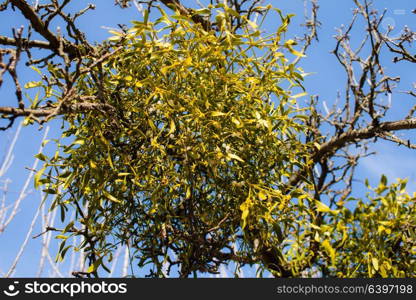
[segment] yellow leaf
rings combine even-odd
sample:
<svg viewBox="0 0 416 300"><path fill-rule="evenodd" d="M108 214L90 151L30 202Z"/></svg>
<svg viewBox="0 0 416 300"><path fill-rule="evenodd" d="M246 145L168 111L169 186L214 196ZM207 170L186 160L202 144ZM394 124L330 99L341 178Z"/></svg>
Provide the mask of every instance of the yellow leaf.
<svg viewBox="0 0 416 300"><path fill-rule="evenodd" d="M173 119L171 119L170 122L170 131L169 129L168 135L169 135L175 132L176 128L176 127L175 123Z"/></svg>
<svg viewBox="0 0 416 300"><path fill-rule="evenodd" d="M109 143L106 138L105 138L101 132L100 133L99 139L100 137L100 139L103 143L104 144L108 146L109 144Z"/></svg>
<svg viewBox="0 0 416 300"><path fill-rule="evenodd" d="M336 252L328 240L326 240L322 242L322 246L323 246L328 256L330 257L332 265L334 266L336 262Z"/></svg>
<svg viewBox="0 0 416 300"><path fill-rule="evenodd" d="M107 160L111 168L114 169L114 167L111 156L110 152L108 152L107 155Z"/></svg>
<svg viewBox="0 0 416 300"><path fill-rule="evenodd" d="M24 86L25 89L28 89L41 86L42 84L42 82L38 81L39 82L31 81L27 83Z"/></svg>
<svg viewBox="0 0 416 300"><path fill-rule="evenodd" d="M40 180L43 174L46 169L46 167L43 167L42 169L37 172L34 176L34 186L36 189L41 185Z"/></svg>
<svg viewBox="0 0 416 300"><path fill-rule="evenodd" d="M267 199L267 195L262 191L261 190L258 194L258 195L260 199L260 200L264 200Z"/></svg>
<svg viewBox="0 0 416 300"><path fill-rule="evenodd" d="M302 97L307 95L307 93L305 92L304 92L291 96L291 98L295 98L294 99Z"/></svg>
<svg viewBox="0 0 416 300"><path fill-rule="evenodd" d="M108 40L111 41L118 41L122 38L118 36L111 36L113 37L109 37Z"/></svg>
<svg viewBox="0 0 416 300"><path fill-rule="evenodd" d="M378 225L378 230L377 230L380 235L386 228L382 225L380 225L379 227Z"/></svg>
<svg viewBox="0 0 416 300"><path fill-rule="evenodd" d="M297 51L292 48L289 48L289 51L294 55L300 57L305 57L307 56L302 53Z"/></svg>
<svg viewBox="0 0 416 300"><path fill-rule="evenodd" d="M42 76L42 72L37 68L33 66L29 67L38 73L38 74Z"/></svg>
<svg viewBox="0 0 416 300"><path fill-rule="evenodd" d="M186 192L186 194L185 198L188 199L191 197L191 189L188 185Z"/></svg>
<svg viewBox="0 0 416 300"><path fill-rule="evenodd" d="M299 196L298 195L298 200L301 200L309 197L309 195L307 194L303 194Z"/></svg>
<svg viewBox="0 0 416 300"><path fill-rule="evenodd" d="M125 172L121 172L123 173L118 173L120 174L116 175L120 177L129 175L132 173Z"/></svg>
<svg viewBox="0 0 416 300"><path fill-rule="evenodd" d="M183 61L183 65L186 65L187 66L192 64L192 57L190 56L188 57Z"/></svg>
<svg viewBox="0 0 416 300"><path fill-rule="evenodd" d="M339 210L331 210L328 206L323 203L319 201L316 201L317 211L320 212L335 214L338 214L339 212Z"/></svg>
<svg viewBox="0 0 416 300"><path fill-rule="evenodd" d="M102 263L102 258L100 258L97 260L91 265L89 267L87 270L88 274L89 273L95 272Z"/></svg>
<svg viewBox="0 0 416 300"><path fill-rule="evenodd" d="M164 75L167 73L171 66L164 66L166 67L162 67L160 70L160 72Z"/></svg>
<svg viewBox="0 0 416 300"><path fill-rule="evenodd" d="M258 27L256 23L248 19L247 18L247 22L253 29L257 29L257 27Z"/></svg>
<svg viewBox="0 0 416 300"><path fill-rule="evenodd" d="M320 236L318 232L315 232L314 239L316 242L320 242Z"/></svg>
<svg viewBox="0 0 416 300"><path fill-rule="evenodd" d="M154 124L152 120L148 119L148 123L152 130L155 131L156 131L156 126Z"/></svg>
<svg viewBox="0 0 416 300"><path fill-rule="evenodd" d="M215 111L211 113L211 116L214 117L223 116L227 114L222 112L216 111Z"/></svg>
<svg viewBox="0 0 416 300"><path fill-rule="evenodd" d="M380 268L380 273L382 277L383 278L387 278L389 277L383 265L381 265Z"/></svg>
<svg viewBox="0 0 416 300"><path fill-rule="evenodd" d="M132 81L133 79L133 77L129 75L125 77L125 80L128 81Z"/></svg>
<svg viewBox="0 0 416 300"><path fill-rule="evenodd" d="M182 62L177 62L171 65L168 65L161 68L160 70L163 75L165 75L169 70L174 68L177 67L177 66L182 64Z"/></svg>
<svg viewBox="0 0 416 300"><path fill-rule="evenodd" d="M392 221L378 221L378 223L379 223L386 226L392 226Z"/></svg>
<svg viewBox="0 0 416 300"><path fill-rule="evenodd" d="M227 154L227 159L233 159L237 160L241 162L244 162L244 160L238 156L234 154L230 153Z"/></svg>
<svg viewBox="0 0 416 300"><path fill-rule="evenodd" d="M111 33L117 36L121 36L124 35L120 32L115 30L109 30L109 33Z"/></svg>
<svg viewBox="0 0 416 300"><path fill-rule="evenodd" d="M118 199L109 193L104 190L103 191L104 196L110 200L111 201L118 203L122 203L122 201Z"/></svg>
<svg viewBox="0 0 416 300"><path fill-rule="evenodd" d="M249 210L247 209L242 212L242 216L241 217L243 221L242 228L243 230L246 227L247 223L246 219L247 219L249 212Z"/></svg>
<svg viewBox="0 0 416 300"><path fill-rule="evenodd" d="M272 125L269 120L260 119L259 118L258 123L270 130L272 129Z"/></svg>
<svg viewBox="0 0 416 300"><path fill-rule="evenodd" d="M238 127L236 128L241 128L241 122L237 119L233 117L232 117L231 121Z"/></svg>
<svg viewBox="0 0 416 300"><path fill-rule="evenodd" d="M83 139L76 139L73 144L84 145L85 144L85 140Z"/></svg>
<svg viewBox="0 0 416 300"><path fill-rule="evenodd" d="M304 54L300 52L295 50L291 45L286 45L286 47L289 51L292 54L296 56L302 57L306 57L305 56Z"/></svg>
<svg viewBox="0 0 416 300"><path fill-rule="evenodd" d="M159 144L157 141L157 137L155 137L151 139L151 145L156 148L159 148L160 145Z"/></svg>
<svg viewBox="0 0 416 300"><path fill-rule="evenodd" d="M240 205L240 209L242 212L241 218L243 222L242 227L243 230L246 227L247 223L247 218L249 214L249 210L252 205L252 203L251 198L248 197L245 202L244 202Z"/></svg>
<svg viewBox="0 0 416 300"><path fill-rule="evenodd" d="M372 258L372 264L375 270L378 271L379 269L379 262L377 258L373 257Z"/></svg>
<svg viewBox="0 0 416 300"><path fill-rule="evenodd" d="M139 81L135 83L135 86L139 88L143 86L143 84Z"/></svg>
<svg viewBox="0 0 416 300"><path fill-rule="evenodd" d="M297 43L292 39L290 39L286 41L285 44L287 46L296 45Z"/></svg>

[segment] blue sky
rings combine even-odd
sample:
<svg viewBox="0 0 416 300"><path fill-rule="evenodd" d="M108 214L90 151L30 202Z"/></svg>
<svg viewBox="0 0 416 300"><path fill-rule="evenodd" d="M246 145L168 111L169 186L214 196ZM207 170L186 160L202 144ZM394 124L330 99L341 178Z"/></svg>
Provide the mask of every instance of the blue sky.
<svg viewBox="0 0 416 300"><path fill-rule="evenodd" d="M330 105L336 97L338 91L342 91L345 85L345 78L342 68L337 62L334 55L329 52L335 48L335 28L350 21L353 4L352 0L320 0L320 18L322 25L319 34L320 42L312 45L305 59L300 65L307 73L314 73L305 79L305 87L309 94L319 94L321 99ZM382 174L386 174L391 182L398 177L409 177L409 191L416 191L415 174L416 157L412 151L387 142L380 141L370 149L377 151L377 155L362 160L356 174L361 181L354 184L354 195L364 195L363 182L366 177L375 186ZM122 10L114 6L114 0L95 0L91 1L73 1L72 9L83 7L88 3L95 3L96 9L79 19L78 25L85 30L90 41L101 41L110 36L107 27L116 27L120 23L127 24L132 20L140 18L139 12L134 8ZM14 158L11 168L0 179L1 180L10 179L10 183L6 197L8 204L13 203L22 188L29 173L25 168L32 166L46 127L41 131L36 125L22 128L13 152ZM0 234L0 271L5 272L9 267L26 234L40 200L40 192L33 189L33 183L30 183L28 196L24 198L17 216L5 232ZM388 11L385 26L389 24L397 26L393 34L398 34L405 24L412 28L416 18L411 12L414 8L414 1L406 0L376 0L376 7L381 10L387 7ZM34 240L30 239L27 248L13 276L35 276L38 265L40 246L40 239ZM285 13L295 13L287 38L302 32L300 25L303 21L303 0L280 0L271 2ZM391 95L392 111L387 120L401 119L412 104L412 99L403 94L395 93ZM0 12L0 35L11 36L11 27L19 27L26 23L18 12ZM398 90L404 90L411 88L412 70L409 65L386 62L387 71L403 77ZM5 132L0 132L0 166L14 135L20 122L16 122L13 128ZM13 105L15 101L14 91L9 80L5 80L0 92L1 105ZM18 69L22 83L37 79L37 73L22 66ZM55 121L50 123L49 137L59 138L60 122ZM362 37L359 25L359 29L352 32L353 39ZM42 231L39 224L35 228L32 235ZM195 4L194 0L186 0L184 4ZM52 151L54 147L48 147L46 151ZM267 26L274 26L272 20ZM48 276L48 269L42 276ZM416 137L413 132L410 136Z"/></svg>

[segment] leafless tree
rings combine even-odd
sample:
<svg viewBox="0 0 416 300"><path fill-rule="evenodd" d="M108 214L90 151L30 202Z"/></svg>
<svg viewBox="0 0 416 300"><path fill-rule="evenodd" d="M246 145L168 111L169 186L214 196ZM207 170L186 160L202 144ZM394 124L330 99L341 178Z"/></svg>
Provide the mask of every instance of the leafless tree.
<svg viewBox="0 0 416 300"><path fill-rule="evenodd" d="M32 190L33 172L39 166L39 159L34 159L31 167L26 169L27 175L20 190L16 195L10 192L10 188L12 180L8 172L14 164L16 146L21 138L22 121L17 128L4 152L5 154L0 169L0 240L2 245L14 246L17 250L14 256L6 255L2 255L2 265L7 267L7 269L0 269L0 276L5 277L22 276L18 269L25 264L31 264L34 273L31 276L42 277L69 277L74 270L81 270L81 273L86 270L85 262L85 258L82 252L72 252L71 255L69 265L63 265L55 259L55 253L52 246L53 231L48 229L55 227L57 210L49 211L44 202L45 196L41 190L37 196L36 191ZM125 263L129 261L129 255L128 251L121 252L124 248L120 247L115 253L109 276L117 275L128 276L128 270ZM31 220L24 236L16 237L11 240L9 236L3 236L5 232L16 229L21 226L30 214L32 214ZM39 146L38 153L42 152L44 141L48 138L49 130L49 125L45 130ZM23 212L22 204L29 201L36 204L33 210ZM118 264L118 259L121 254L125 256L123 265ZM34 247L40 243L41 247L40 253L32 251ZM45 232L37 233L38 228L44 228ZM37 267L35 262L37 258L38 262Z"/></svg>

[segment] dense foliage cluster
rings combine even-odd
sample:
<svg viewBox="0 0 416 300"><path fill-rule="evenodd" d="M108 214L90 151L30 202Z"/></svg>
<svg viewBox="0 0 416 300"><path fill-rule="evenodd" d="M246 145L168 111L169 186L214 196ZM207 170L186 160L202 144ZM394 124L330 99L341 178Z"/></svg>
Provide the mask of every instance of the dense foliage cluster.
<svg viewBox="0 0 416 300"><path fill-rule="evenodd" d="M371 155L366 144L381 138L416 150L416 146L392 133L416 128L415 107L411 108L405 118L394 121L386 120L390 108L378 95L391 95L399 78L388 75L383 65L385 53L394 55L393 62L416 62L408 47L416 38L416 34L407 28L401 36L393 38L380 30L384 15L370 10L371 4L354 0L356 7L351 25L339 29L333 53L345 72L347 81L343 104L330 111L324 102L325 114L319 111L319 98L308 94L302 84L306 74L297 65L317 35L317 0L311 0L311 17L305 24L307 34L302 38L287 38L291 17L270 6L259 6L260 0L212 0L202 9L191 9L176 0L142 1L148 8L136 6L143 12L142 18L111 32L113 36L102 43L91 44L75 24L77 19L95 6L89 6L76 14L65 13L64 8L71 0L31 6L24 0L9 0L0 5L0 9L17 8L30 23L26 39L22 30L13 31L13 38L0 36L0 44L11 48L0 49L0 87L3 74L9 73L16 87L17 107L0 107L0 117L8 122L1 130L9 129L18 117L25 117L25 124L43 124L55 118L62 118L62 137L55 141L57 149L54 155L38 154L44 165L35 175L35 186L46 192L51 209L59 209L63 226L59 228L47 226L46 231L59 231L57 238L62 240L57 259L62 261L69 251L82 251L89 268L75 272L76 276L101 276L117 249L127 246L130 256L131 273L156 277L217 274L221 266L234 267L236 277L242 267L256 265L258 276L271 274L276 277L414 277L416 273L416 197L406 193L406 179L389 185L384 175L376 188L366 187L369 191L365 197L353 197L352 188L359 159ZM15 67L24 52L28 54L27 64L40 74L41 80L27 82L24 89L37 89L38 94L24 94ZM365 37L355 50L350 33L358 19L365 22ZM57 15L67 24L65 34L51 32L49 24ZM47 50L49 54L40 59L33 59L31 48ZM46 40L31 40L31 28ZM115 1L122 7L128 7L132 0ZM169 14L159 6L159 2L170 9ZM416 97L410 89L407 94Z"/></svg>
<svg viewBox="0 0 416 300"><path fill-rule="evenodd" d="M281 241L280 222L285 228L295 220L296 214L291 211L291 199L304 193L297 189L281 192L291 173L307 162L307 146L299 139L305 129L303 112L295 106L298 95L289 94L292 88L301 86L302 74L284 57L287 50L299 55L292 47L292 41L281 41L290 19L281 15L281 25L275 34L263 37L255 24L242 18L242 34L233 33L227 26L227 15L234 13L230 8L219 5L217 19L224 20L219 32L208 32L181 16L168 17L162 10L162 17L153 23L146 19L135 24L126 34L118 33L110 39L117 46L122 45L122 50L103 63L105 72L100 74L88 73L78 83L77 88L83 96L104 93L106 103L114 108L111 114L96 112L67 117L69 128L63 136L76 138L70 146L63 146L62 155L55 156L46 164L54 170L43 180L54 193L63 187L63 192L55 201L54 206L86 207L86 212L80 221L86 228L92 245L85 245L97 259L105 258L118 243L128 243L141 266L149 262L154 264L157 276L161 274L164 263L171 265L179 264L182 276L195 271L215 272L220 264L235 256L252 263L253 239L260 238L268 248ZM104 85L99 87L94 84L92 76L101 76ZM233 244L241 249L236 252L232 249ZM255 237L245 231L260 233Z"/></svg>

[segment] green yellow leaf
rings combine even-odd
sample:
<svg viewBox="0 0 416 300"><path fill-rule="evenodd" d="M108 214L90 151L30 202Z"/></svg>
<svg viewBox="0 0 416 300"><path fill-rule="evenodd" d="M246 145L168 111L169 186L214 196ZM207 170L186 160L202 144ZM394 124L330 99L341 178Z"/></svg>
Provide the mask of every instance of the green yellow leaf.
<svg viewBox="0 0 416 300"><path fill-rule="evenodd" d="M104 190L102 190L104 196L111 201L118 203L122 203L122 201L118 199L106 191Z"/></svg>

